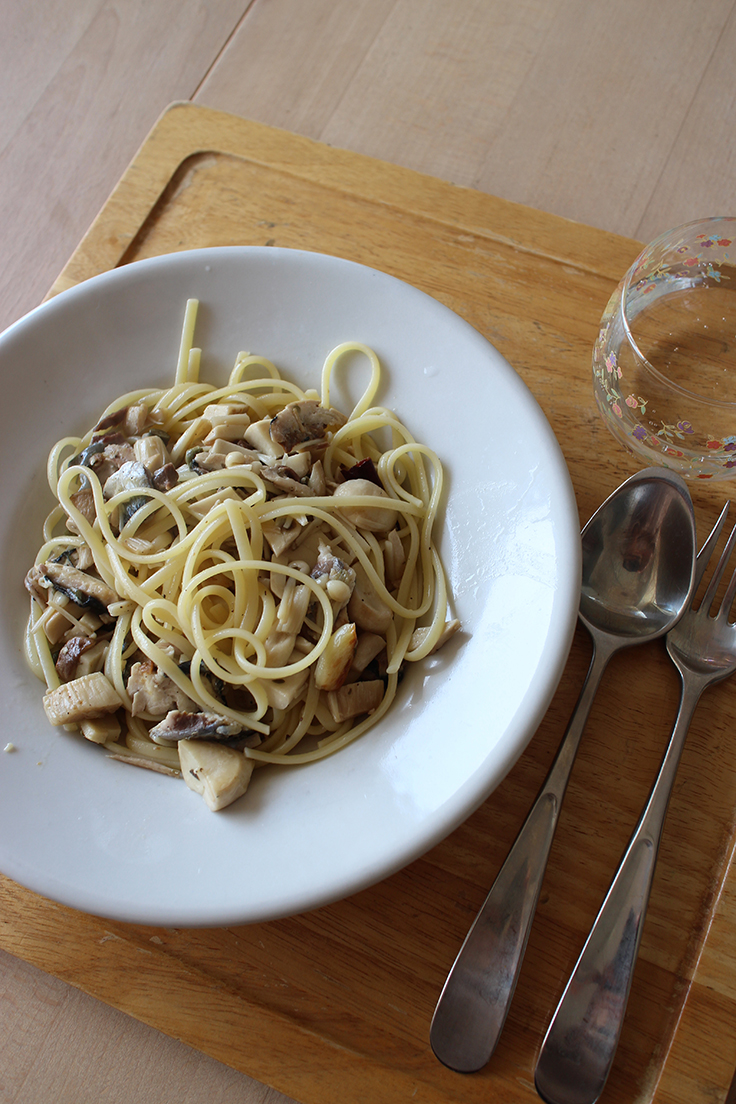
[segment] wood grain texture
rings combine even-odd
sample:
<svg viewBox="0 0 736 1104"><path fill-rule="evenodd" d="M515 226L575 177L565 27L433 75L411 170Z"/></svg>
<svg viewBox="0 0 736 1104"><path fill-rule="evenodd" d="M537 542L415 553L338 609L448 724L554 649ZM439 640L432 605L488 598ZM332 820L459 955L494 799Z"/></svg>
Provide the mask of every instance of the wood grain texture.
<svg viewBox="0 0 736 1104"><path fill-rule="evenodd" d="M310 1104L351 1100L526 1104L533 1098L532 1064L548 1018L646 795L676 710L677 678L661 648L619 656L604 677L571 783L515 1001L499 1049L486 1071L463 1079L439 1066L427 1046L428 1023L443 977L541 782L581 686L591 647L579 629L562 682L535 739L503 784L465 824L422 859L378 886L317 912L265 925L215 930L160 930L103 921L63 909L5 881L0 888L0 946L223 1062ZM582 518L637 465L616 447L593 409L589 376L590 352L601 310L619 273L637 252L637 243L233 117L182 105L166 113L63 274L55 290L124 260L207 244L274 244L324 250L377 265L420 286L456 310L503 351L539 400L566 454ZM736 775L727 735L736 711L735 687L725 684L711 693L694 721L671 806L626 1024L605 1099L610 1104L680 1100L701 1104L724 1098L736 1058L734 1034L725 1030L736 1014L736 963L728 948L734 932L730 881ZM694 490L698 521L704 529L720 505L721 491L699 484Z"/></svg>
<svg viewBox="0 0 736 1104"><path fill-rule="evenodd" d="M55 5L35 0L30 4L11 5L13 36L3 40L5 103L13 103L4 144L0 143L0 254L11 261L0 268L0 325L4 326L37 304L83 235L166 103L192 95L248 4L248 0L220 0L213 5L201 0L185 0L173 10L166 4L135 0L107 2ZM27 76L29 52L34 54L39 40L39 59ZM16 82L25 94L15 103Z"/></svg>
<svg viewBox="0 0 736 1104"><path fill-rule="evenodd" d="M6 1104L40 1104L47 1101L57 1104L84 1104L102 1101L106 1104L149 1104L168 1100L196 1104L206 1099L209 1104L288 1104L282 1095L223 1067L212 1059L109 1007L102 1019L98 1002L79 990L1 951L0 1004L4 1010L3 1025L5 1029L0 1036L0 1099Z"/></svg>

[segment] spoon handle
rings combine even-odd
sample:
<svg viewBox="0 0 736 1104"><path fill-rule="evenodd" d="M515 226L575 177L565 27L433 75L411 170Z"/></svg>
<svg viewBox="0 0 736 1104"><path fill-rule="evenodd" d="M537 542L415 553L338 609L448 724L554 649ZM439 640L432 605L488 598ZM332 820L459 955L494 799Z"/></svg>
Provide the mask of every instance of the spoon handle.
<svg viewBox="0 0 736 1104"><path fill-rule="evenodd" d="M456 1072L469 1073L480 1069L489 1061L503 1029L519 973L563 799L581 736L600 680L615 646L605 639L596 646L581 694L549 773L507 857L452 966L435 1009L430 1030L430 1043L437 1058Z"/></svg>
<svg viewBox="0 0 736 1104"><path fill-rule="evenodd" d="M656 864L669 799L687 732L705 681L684 681L678 714L658 777L556 1010L542 1045L535 1072L535 1087L546 1104L595 1104L602 1092L611 1069L623 1023Z"/></svg>

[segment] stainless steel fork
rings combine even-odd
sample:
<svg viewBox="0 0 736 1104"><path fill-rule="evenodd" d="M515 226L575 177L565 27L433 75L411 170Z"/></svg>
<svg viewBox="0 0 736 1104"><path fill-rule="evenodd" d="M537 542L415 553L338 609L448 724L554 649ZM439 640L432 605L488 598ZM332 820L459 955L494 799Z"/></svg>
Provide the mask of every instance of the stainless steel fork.
<svg viewBox="0 0 736 1104"><path fill-rule="evenodd" d="M732 575L717 613L711 616L711 609L736 540L736 525L728 540L699 606L690 608L667 636L667 649L682 678L682 691L676 722L653 789L558 1006L544 1040L535 1071L536 1090L547 1104L594 1104L602 1092L614 1058L625 1013L668 803L684 743L697 702L706 687L736 672L736 626L728 620L736 589L736 570ZM696 576L699 585L716 546L729 508L727 504L698 556Z"/></svg>

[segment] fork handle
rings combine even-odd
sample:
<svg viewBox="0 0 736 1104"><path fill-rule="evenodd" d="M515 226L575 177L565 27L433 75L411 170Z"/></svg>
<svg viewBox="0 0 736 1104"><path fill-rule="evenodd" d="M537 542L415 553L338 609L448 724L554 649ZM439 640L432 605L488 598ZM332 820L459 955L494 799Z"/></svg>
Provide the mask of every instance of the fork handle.
<svg viewBox="0 0 736 1104"><path fill-rule="evenodd" d="M552 1019L539 1055L535 1072L536 1090L547 1104L596 1104L608 1077L619 1040L638 951L666 813L685 739L698 701L708 680L684 680L677 718L655 784Z"/></svg>
<svg viewBox="0 0 736 1104"><path fill-rule="evenodd" d="M430 1043L437 1058L454 1071L465 1073L475 1072L487 1064L500 1037L516 985L562 803L579 742L603 671L615 648L607 639L596 644L583 688L550 771L516 839L451 968L436 1007L430 1029Z"/></svg>

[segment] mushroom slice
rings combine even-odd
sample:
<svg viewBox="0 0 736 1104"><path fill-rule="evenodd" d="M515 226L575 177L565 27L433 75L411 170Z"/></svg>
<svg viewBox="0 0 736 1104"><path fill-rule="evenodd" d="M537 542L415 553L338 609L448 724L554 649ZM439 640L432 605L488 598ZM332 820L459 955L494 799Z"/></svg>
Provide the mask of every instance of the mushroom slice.
<svg viewBox="0 0 736 1104"><path fill-rule="evenodd" d="M62 684L44 695L43 702L45 711L50 723L56 726L79 722L89 719L95 719L116 711L123 704L113 685L102 672L95 672Z"/></svg>
<svg viewBox="0 0 736 1104"><path fill-rule="evenodd" d="M142 434L148 420L149 410L147 404L140 402L131 405L127 408L122 429L126 436L130 437Z"/></svg>
<svg viewBox="0 0 736 1104"><path fill-rule="evenodd" d="M132 714L136 716L144 712L154 716L162 716L173 710L190 710L194 705L192 699L168 676L156 667L150 659L144 659L133 664L125 687L132 700Z"/></svg>
<svg viewBox="0 0 736 1104"><path fill-rule="evenodd" d="M372 680L345 684L338 689L327 694L327 703L334 720L338 723L366 713L371 713L379 706L383 698L385 689L384 684L381 680Z"/></svg>
<svg viewBox="0 0 736 1104"><path fill-rule="evenodd" d="M315 669L315 683L318 689L333 691L341 687L351 667L356 650L357 638L357 632L354 624L350 623L339 627L331 636L324 651L318 658Z"/></svg>
<svg viewBox="0 0 736 1104"><path fill-rule="evenodd" d="M243 434L243 441L261 455L274 458L282 457L285 449L271 436L270 429L271 423L267 418L251 424Z"/></svg>
<svg viewBox="0 0 736 1104"><path fill-rule="evenodd" d="M170 457L164 441L157 435L151 434L141 437L135 441L134 448L136 461L143 466L151 477L155 471L170 462Z"/></svg>
<svg viewBox="0 0 736 1104"><path fill-rule="evenodd" d="M322 407L319 402L312 400L306 400L290 403L272 419L270 425L270 434L272 439L284 448L287 453L291 452L296 446L323 439L329 431L333 431L345 424L347 419L338 411Z"/></svg>
<svg viewBox="0 0 736 1104"><path fill-rule="evenodd" d="M88 485L75 492L70 497L71 503L82 515L91 526L94 522L96 517L96 511L93 492ZM78 532L78 527L76 522L71 517L67 517L67 528L72 532Z"/></svg>
<svg viewBox="0 0 736 1104"><path fill-rule="evenodd" d="M91 637L84 635L78 635L70 638L62 647L57 657L55 665L57 673L63 682L68 682L75 677L79 660L83 653L94 647L96 641Z"/></svg>
<svg viewBox="0 0 736 1104"><path fill-rule="evenodd" d="M134 461L135 455L133 446L118 435L118 439L106 443L106 439L95 441L83 452L79 461L82 465L90 467L97 475L100 481L104 485L108 478L125 463Z"/></svg>
<svg viewBox="0 0 736 1104"><path fill-rule="evenodd" d="M153 474L152 478L153 486L160 491L165 492L176 486L179 480L179 475L177 470L172 463L169 462L156 470Z"/></svg>
<svg viewBox="0 0 736 1104"><path fill-rule="evenodd" d="M312 466L309 476L308 482L313 495L320 497L327 495L327 486L322 461L317 459Z"/></svg>
<svg viewBox="0 0 736 1104"><path fill-rule="evenodd" d="M363 632L359 634L351 670L361 674L365 669L386 647L386 641L384 637L368 632Z"/></svg>
<svg viewBox="0 0 736 1104"><path fill-rule="evenodd" d="M63 593L81 608L89 607L98 610L106 609L111 604L119 601L119 596L102 580L65 564L47 562L39 565L39 573L52 584L53 588Z"/></svg>
<svg viewBox="0 0 736 1104"><path fill-rule="evenodd" d="M298 480L287 466L263 466L260 475L278 490L289 495L298 496L309 496L313 494L312 489Z"/></svg>
<svg viewBox="0 0 736 1104"><path fill-rule="evenodd" d="M203 796L206 803L212 811L218 811L230 804L246 792L255 763L236 750L203 741L181 740L178 746L182 775L188 787Z"/></svg>
<svg viewBox="0 0 736 1104"><path fill-rule="evenodd" d="M181 777L181 770L163 763L158 762L146 756L124 753L109 752L107 758L152 771L174 777Z"/></svg>
<svg viewBox="0 0 736 1104"><path fill-rule="evenodd" d="M442 631L437 641L434 646L427 654L431 655L438 651L461 627L461 623L457 618L446 622ZM414 630L410 642L409 651L415 651L421 647L429 634L429 627L421 627Z"/></svg>
<svg viewBox="0 0 736 1104"><path fill-rule="evenodd" d="M378 500L375 507L371 505L348 505L340 507L340 511L346 519L357 528L373 532L386 532L395 526L398 515L397 510L389 504L393 501L383 488L368 479L357 478L349 480L337 486L334 492L334 497L340 499L355 496L365 497L369 496Z"/></svg>
<svg viewBox="0 0 736 1104"><path fill-rule="evenodd" d="M347 608L348 615L361 629L381 635L386 632L393 619L393 615L391 609L383 603L371 584L361 565L357 565L355 586Z"/></svg>
<svg viewBox="0 0 736 1104"><path fill-rule="evenodd" d="M293 523L288 527L276 520L269 520L262 523L262 532L270 547L274 556L279 556L292 545L300 534L300 527Z"/></svg>
<svg viewBox="0 0 736 1104"><path fill-rule="evenodd" d="M101 718L82 720L79 726L84 737L92 742L100 744L114 742L118 739L121 729L120 722L114 714L109 714Z"/></svg>
<svg viewBox="0 0 736 1104"><path fill-rule="evenodd" d="M164 743L207 738L226 739L240 733L243 728L241 724L217 713L207 712L188 712L177 710L170 710L164 719L149 731L149 736L155 743Z"/></svg>
<svg viewBox="0 0 736 1104"><path fill-rule="evenodd" d="M271 707L277 709L287 709L298 700L303 691L308 678L308 670L302 670L293 675L277 680L263 680L263 689L268 702Z"/></svg>

